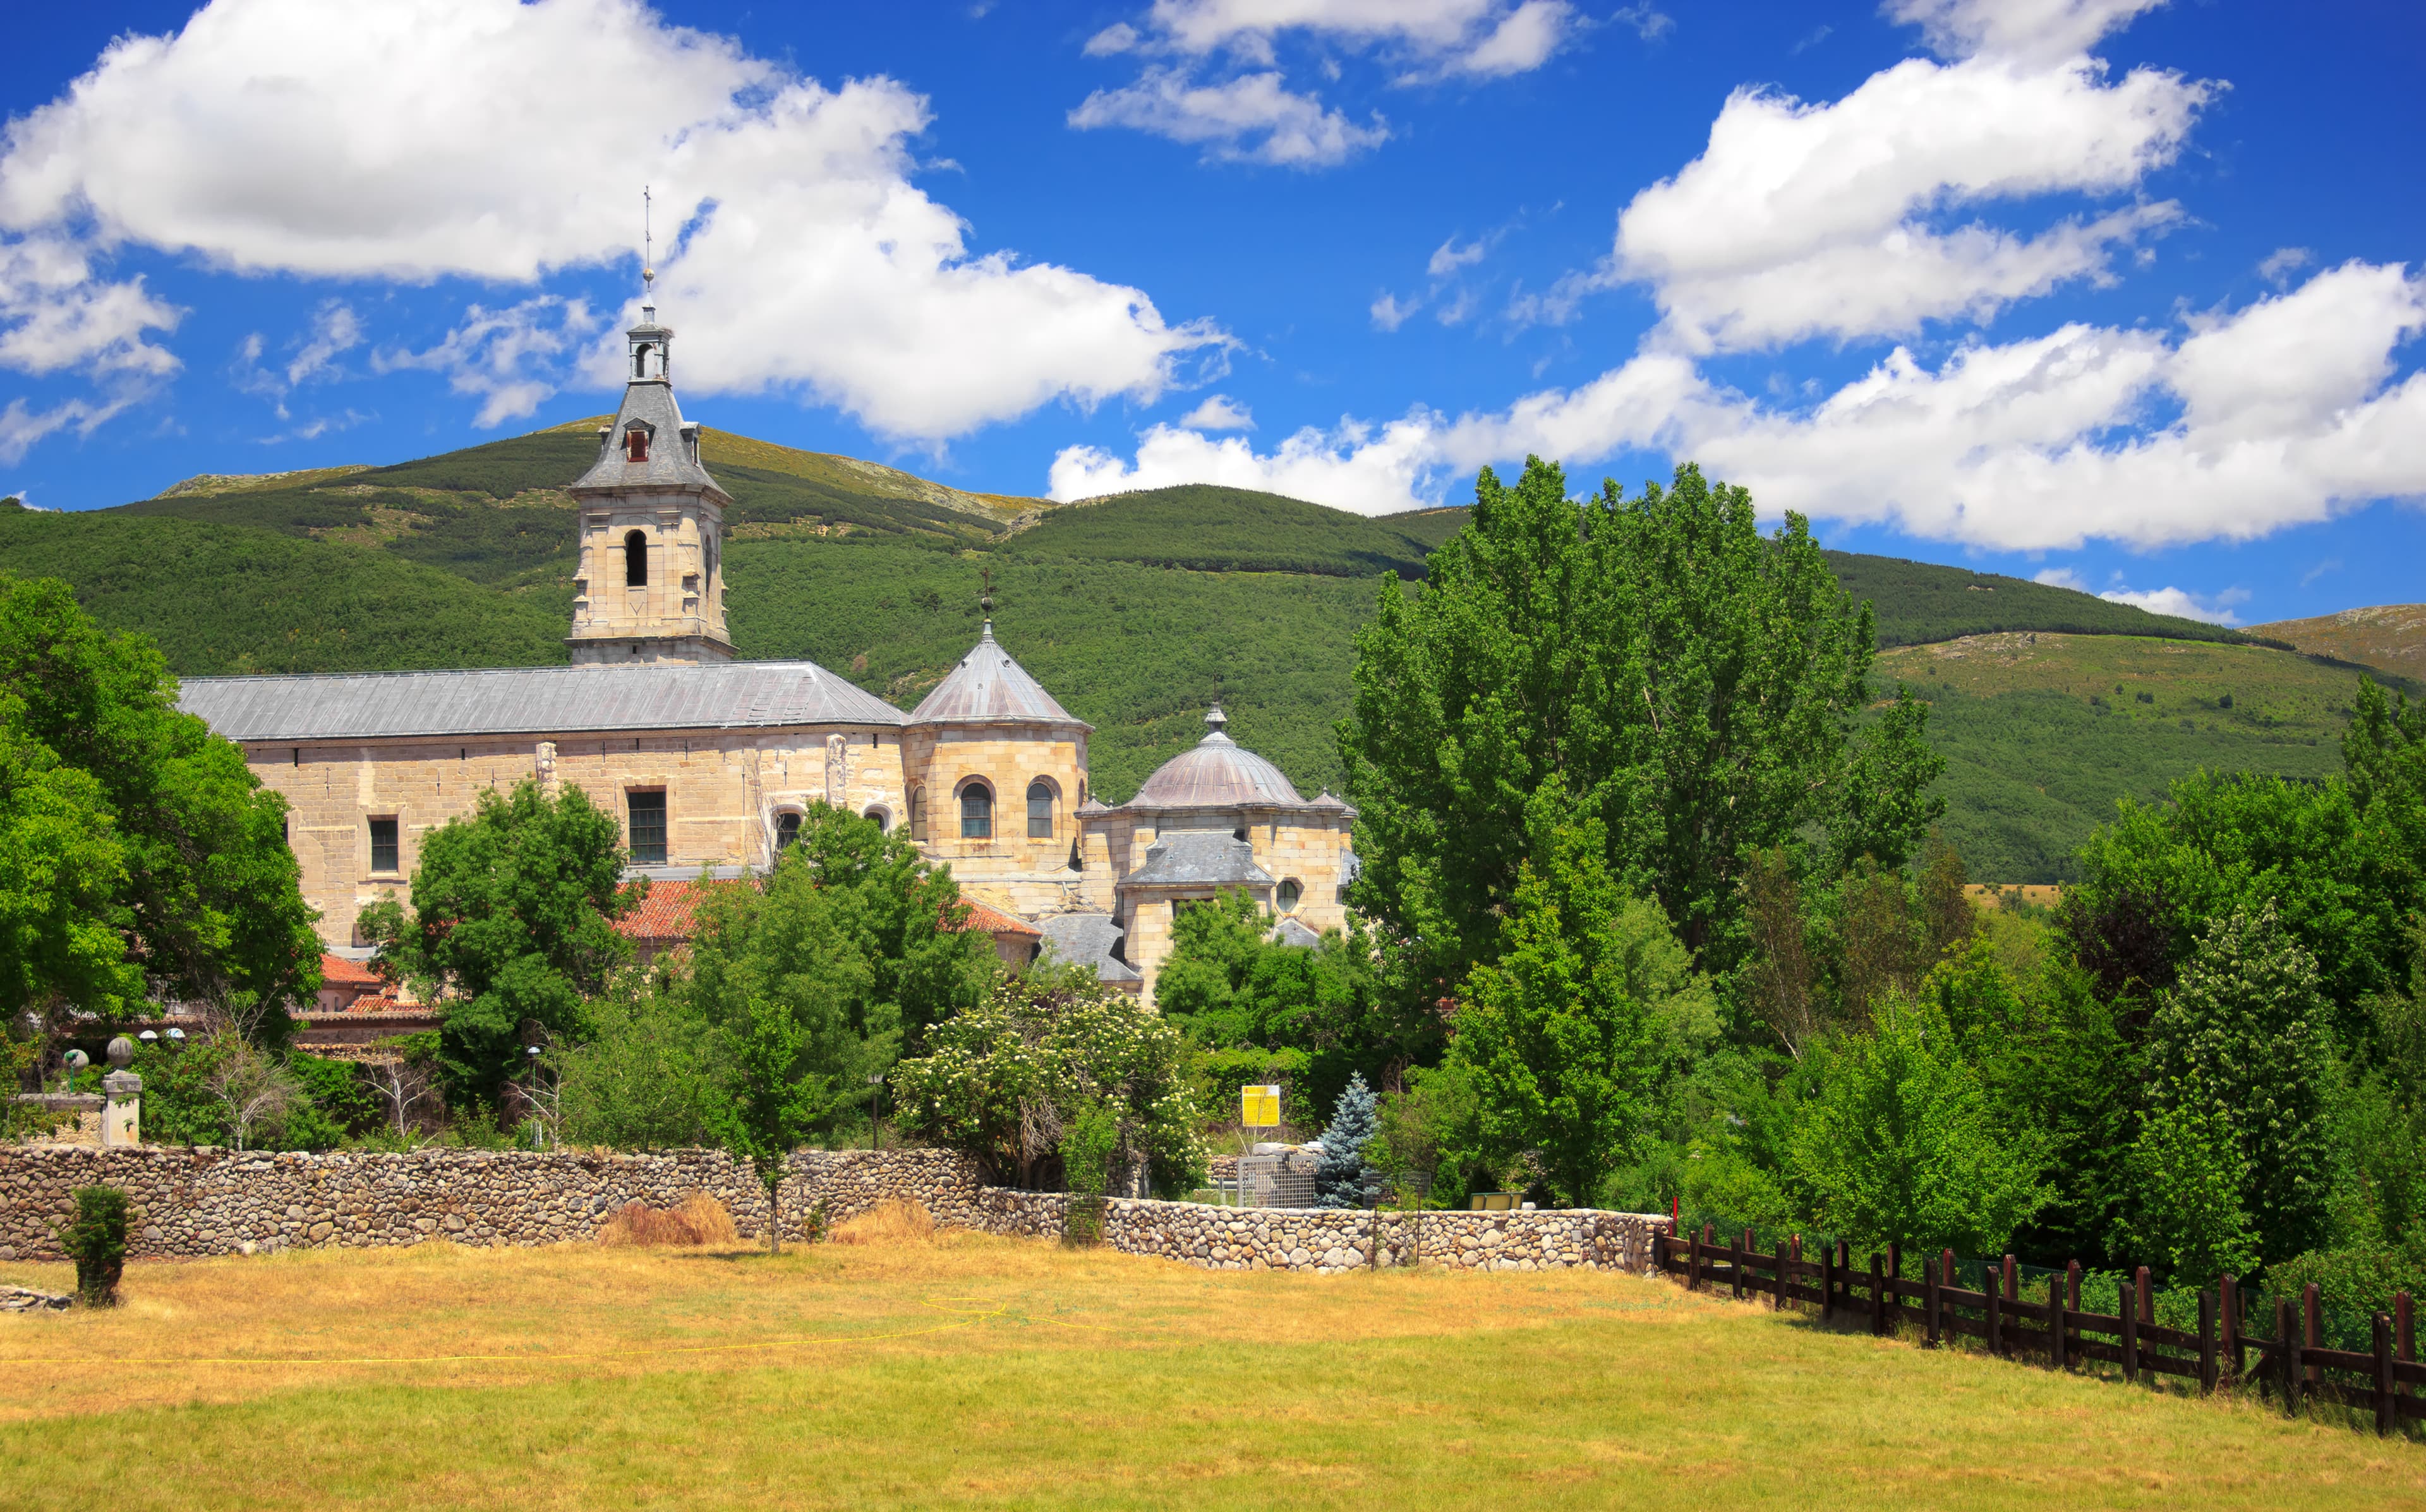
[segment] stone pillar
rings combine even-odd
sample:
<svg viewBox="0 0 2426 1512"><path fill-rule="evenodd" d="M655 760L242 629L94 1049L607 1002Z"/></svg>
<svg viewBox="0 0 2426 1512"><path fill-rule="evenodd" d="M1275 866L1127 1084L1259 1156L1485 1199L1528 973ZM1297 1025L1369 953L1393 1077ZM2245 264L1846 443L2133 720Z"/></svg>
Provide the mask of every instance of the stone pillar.
<svg viewBox="0 0 2426 1512"><path fill-rule="evenodd" d="M557 744L550 741L538 742L536 752L536 774L539 789L543 797L553 799L558 791L556 765L558 751Z"/></svg>
<svg viewBox="0 0 2426 1512"><path fill-rule="evenodd" d="M113 1038L107 1048L107 1056L115 1069L102 1080L106 1099L102 1119L101 1135L103 1149L132 1149L140 1147L139 1099L142 1078L126 1069L131 1063L134 1044L123 1036Z"/></svg>
<svg viewBox="0 0 2426 1512"><path fill-rule="evenodd" d="M829 805L838 810L845 808L847 796L848 738L840 733L827 736L825 748L825 799Z"/></svg>

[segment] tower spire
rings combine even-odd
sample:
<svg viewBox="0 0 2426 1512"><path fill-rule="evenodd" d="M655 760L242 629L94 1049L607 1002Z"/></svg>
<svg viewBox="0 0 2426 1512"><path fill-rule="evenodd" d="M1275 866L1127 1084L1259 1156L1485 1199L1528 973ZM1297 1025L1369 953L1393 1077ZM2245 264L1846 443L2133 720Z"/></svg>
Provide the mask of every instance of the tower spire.
<svg viewBox="0 0 2426 1512"><path fill-rule="evenodd" d="M655 276L653 251L652 201L650 185L644 185L643 194L644 211L644 249L642 274L644 307L653 304L653 284Z"/></svg>

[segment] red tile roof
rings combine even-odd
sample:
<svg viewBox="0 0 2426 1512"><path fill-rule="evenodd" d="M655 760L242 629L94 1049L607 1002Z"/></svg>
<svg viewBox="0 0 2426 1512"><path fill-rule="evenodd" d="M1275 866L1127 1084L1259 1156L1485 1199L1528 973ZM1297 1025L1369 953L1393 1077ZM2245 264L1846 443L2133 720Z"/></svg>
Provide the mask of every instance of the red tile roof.
<svg viewBox="0 0 2426 1512"><path fill-rule="evenodd" d="M966 922L960 927L969 930L980 930L994 935L1011 934L1042 939L1041 930L1014 917L978 902L963 898L962 902L967 910Z"/></svg>
<svg viewBox="0 0 2426 1512"><path fill-rule="evenodd" d="M324 952L321 962L324 987L340 989L375 989L383 985L383 980L364 964Z"/></svg>
<svg viewBox="0 0 2426 1512"><path fill-rule="evenodd" d="M637 909L613 922L614 930L629 939L656 941L690 940L696 932L696 911L706 900L711 887L739 885L734 880L682 879L652 881L646 897Z"/></svg>

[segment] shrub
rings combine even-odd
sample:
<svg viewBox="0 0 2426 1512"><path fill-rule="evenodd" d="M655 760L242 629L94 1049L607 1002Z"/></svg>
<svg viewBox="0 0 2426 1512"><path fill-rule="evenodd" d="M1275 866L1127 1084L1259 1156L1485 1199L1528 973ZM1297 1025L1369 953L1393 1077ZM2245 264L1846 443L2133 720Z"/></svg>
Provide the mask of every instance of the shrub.
<svg viewBox="0 0 2426 1512"><path fill-rule="evenodd" d="M76 1266L78 1295L87 1305L100 1307L115 1306L124 1261L129 1201L124 1192L110 1186L88 1186L74 1190L75 1215L58 1233L60 1246Z"/></svg>

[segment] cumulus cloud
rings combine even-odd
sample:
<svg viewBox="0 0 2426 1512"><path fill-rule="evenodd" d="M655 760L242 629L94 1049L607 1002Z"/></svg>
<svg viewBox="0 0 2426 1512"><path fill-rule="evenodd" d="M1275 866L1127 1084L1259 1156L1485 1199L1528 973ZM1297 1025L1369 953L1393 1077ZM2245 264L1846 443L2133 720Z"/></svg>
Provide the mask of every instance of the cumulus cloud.
<svg viewBox="0 0 2426 1512"><path fill-rule="evenodd" d="M1178 421L1178 426L1187 429L1210 432L1254 429L1250 409L1224 394L1215 394L1207 397Z"/></svg>
<svg viewBox="0 0 2426 1512"><path fill-rule="evenodd" d="M33 410L23 397L12 399L0 413L0 465L20 462L33 445L55 432L70 429L86 436L134 403L139 394L122 391L118 396L97 403L80 399L68 400L41 411Z"/></svg>
<svg viewBox="0 0 2426 1512"><path fill-rule="evenodd" d="M2073 281L2110 281L2114 252L2176 222L2181 213L2172 202L2142 203L2023 235L1976 220L1944 224L1963 208L2055 192L2121 194L2175 157L2213 87L2144 67L2112 81L2103 64L2079 55L2046 64L1986 53L1948 64L1915 57L1873 75L1840 101L1813 105L1768 89L1739 88L1721 110L1703 154L1676 174L1640 192L1620 215L1612 250L1593 268L1570 274L1510 311L1518 323L1570 321L1592 293L1628 283L1647 283L1665 315L1665 337L1691 351L1768 347L1814 337L1853 338L1909 334L1933 319L1987 320L2007 306Z"/></svg>
<svg viewBox="0 0 2426 1512"><path fill-rule="evenodd" d="M1093 91L1066 118L1074 128L1130 128L1205 149L1206 158L1311 169L1338 166L1387 140L1391 133L1379 111L1362 124L1307 92L1291 88L1279 66L1278 40L1291 35L1318 45L1379 53L1402 85L1453 78L1491 79L1539 70L1577 31L1579 22L1570 0L1156 0L1138 24L1117 23L1092 34L1082 50L1092 57L1135 55L1154 58L1130 84ZM1338 77L1335 58L1323 57L1326 73Z"/></svg>
<svg viewBox="0 0 2426 1512"><path fill-rule="evenodd" d="M2062 57L2079 53L2139 15L2161 6L2165 0L1888 0L1882 9L1893 20L1919 25L1933 49L1944 56L1960 57L1984 53L2037 58Z"/></svg>
<svg viewBox="0 0 2426 1512"><path fill-rule="evenodd" d="M2315 254L2310 249L2299 247L2286 247L2277 249L2260 262L2256 269L2260 277L2280 287L2287 283L2290 275L2315 262Z"/></svg>
<svg viewBox="0 0 2426 1512"><path fill-rule="evenodd" d="M2120 587L2099 593L2102 600L2136 606L2149 612L2222 625L2238 625L2240 621L2231 606L2248 600L2247 590L2230 588L2209 599L2201 599L2178 587L2169 587L2142 593Z"/></svg>
<svg viewBox="0 0 2426 1512"><path fill-rule="evenodd" d="M1444 279L1453 275L1463 268L1480 263L1487 254L1489 249L1487 239L1478 238L1462 246L1453 234L1434 250L1427 263L1427 272L1433 279Z"/></svg>
<svg viewBox="0 0 2426 1512"><path fill-rule="evenodd" d="M679 234L661 260L664 314L692 338L686 376L694 390L782 391L837 406L886 436L934 442L1050 403L1158 398L1191 356L1221 351L1228 338L1205 323L1168 324L1144 293L1063 267L970 250L967 225L913 184L909 143L930 121L924 98L883 77L828 87L713 35L670 25L635 0L405 0L375 7L330 7L312 0L216 0L171 37L121 37L62 96L10 123L0 160L1 287L15 289L27 258L87 259L124 243L177 251L232 269L412 282L451 275L530 285L563 268L612 264L630 255L635 210L622 185L649 182ZM74 320L0 304L0 362L174 366L144 335L176 317L134 283L111 285L87 268L71 286ZM532 390L520 379L479 393L485 416L509 414Z"/></svg>
<svg viewBox="0 0 2426 1512"><path fill-rule="evenodd" d="M1272 453L1257 454L1243 437L1217 439L1187 428L1157 425L1140 436L1134 458L1125 462L1104 449L1087 446L1067 447L1053 459L1048 491L1056 499L1070 500L1182 483L1208 483L1270 491L1371 515L1422 507L1439 464L1431 417L1421 412L1382 427L1348 419L1330 432L1309 426L1286 439Z"/></svg>
<svg viewBox="0 0 2426 1512"><path fill-rule="evenodd" d="M175 372L180 364L171 353L150 339L150 332L173 330L184 313L147 293L140 278L115 281L97 275L90 253L60 234L48 233L0 242L0 364L38 376L73 367L118 378L161 378Z"/></svg>
<svg viewBox="0 0 2426 1512"><path fill-rule="evenodd" d="M1411 297L1403 301L1388 291L1383 291L1369 307L1369 314L1376 329L1385 331L1396 331L1420 308L1423 301L1420 297Z"/></svg>
<svg viewBox="0 0 2426 1512"><path fill-rule="evenodd" d="M2354 263L2318 275L2294 291L2204 316L2187 335L2071 324L2040 337L1963 345L1933 367L1899 346L1866 373L1803 409L1777 408L1712 382L1685 353L1650 349L1582 386L1529 394L1506 409L1446 418L1419 409L1387 428L1344 423L1329 432L1302 431L1280 451L1259 458L1237 441L1217 456L1178 433L1152 431L1131 465L1067 451L1055 462L1054 482L1116 472L1177 483L1189 465L1221 466L1224 481L1290 492L1282 483L1334 489L1301 497L1376 513L1434 503L1483 463L1508 464L1534 452L1582 468L1634 450L1666 452L1752 488L1765 511L1794 510L1836 523L1889 525L1920 537L2000 550L2071 550L2094 538L2144 549L2211 539L2252 539L2372 498L2426 498L2426 374L2399 378L2395 351L2426 329L2426 280L2401 267Z"/></svg>
<svg viewBox="0 0 2426 1512"><path fill-rule="evenodd" d="M1307 169L1336 166L1389 138L1387 124L1377 111L1367 125L1358 125L1338 109L1326 109L1316 96L1292 92L1276 71L1247 74L1218 84L1199 84L1180 70L1150 69L1132 85L1092 93L1067 117L1072 126L1081 129L1124 126L1205 149L1207 158Z"/></svg>
<svg viewBox="0 0 2426 1512"><path fill-rule="evenodd" d="M564 361L605 324L583 300L540 296L494 312L477 304L468 308L463 322L434 346L423 351L381 351L373 358L379 371L424 370L445 375L453 393L477 396L482 401L474 424L482 428L530 416L556 390Z"/></svg>

